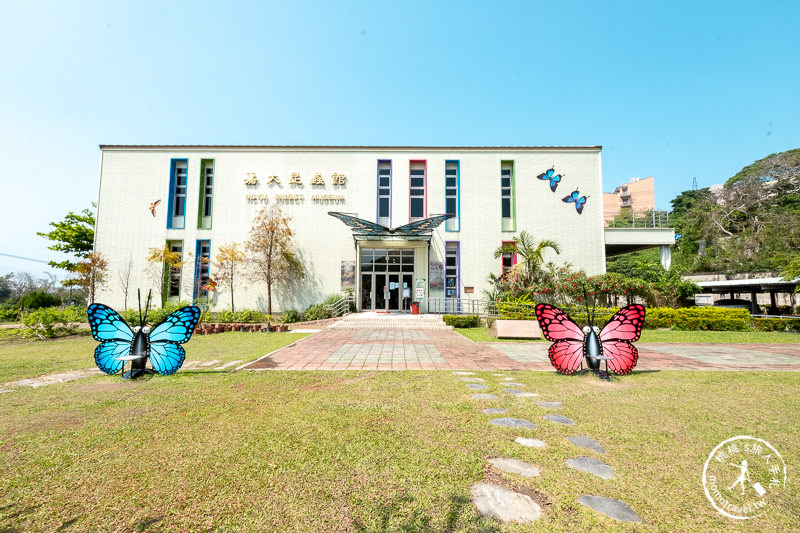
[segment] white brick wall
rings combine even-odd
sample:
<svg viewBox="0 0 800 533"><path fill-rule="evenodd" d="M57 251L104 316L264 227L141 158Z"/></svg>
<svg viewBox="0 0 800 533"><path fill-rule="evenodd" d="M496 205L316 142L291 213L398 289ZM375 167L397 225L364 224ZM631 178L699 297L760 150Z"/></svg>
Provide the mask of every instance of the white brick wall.
<svg viewBox="0 0 800 533"><path fill-rule="evenodd" d="M562 254L548 259L586 269L590 275L605 272L600 149L595 147L562 149L535 148L437 149L370 148L148 147L104 147L97 218L96 247L110 261L109 281L97 300L119 309L123 307L123 294L119 276L131 259L133 263L128 306L134 308L136 288L145 291L155 285L146 273L148 248L162 246L166 240L183 240L185 252L194 253L197 239L210 239L212 259L221 244L246 241L252 220L264 204L247 202L247 194L266 194L272 204L276 194L301 194L305 200L297 204L280 204L284 212L292 216L296 248L307 268L307 278L291 288L276 287L273 291L273 310L291 308L302 310L332 293L340 292L340 262L357 260L351 230L326 212L343 211L373 222L376 218L377 160L392 160L392 225L396 227L409 222L409 160L427 160L427 216L444 213L444 160L460 160L461 232L445 232L443 224L435 233L430 246L430 261L444 261L444 241L460 241L461 286L474 286L478 298L489 272L499 272L500 261L493 258L493 250L525 229L538 240L548 238L561 244ZM188 185L185 229L167 229L170 159L188 159ZM517 232L501 232L500 161L514 161ZM214 159L213 229L197 229L200 185L200 160ZM266 308L266 288L261 284L243 280L236 292L236 309ZM555 194L536 176L552 166L565 175ZM576 188L589 197L582 215L561 200ZM345 203L318 204L311 201L312 194L344 194ZM333 172L347 175L347 186L336 189L330 184ZM224 309L229 306L230 296L220 290L215 308ZM288 184L291 172L299 172L304 185L299 189ZM323 188L308 185L315 172L321 172L326 184ZM193 261L187 260L183 270L184 281L193 279ZM260 184L250 188L243 183L249 172L255 172ZM268 175L279 175L282 187L266 185ZM148 210L149 203L161 199L155 219ZM181 299L192 298L186 282ZM424 257L417 255L417 269L424 268ZM429 278L428 272L417 272L415 276Z"/></svg>

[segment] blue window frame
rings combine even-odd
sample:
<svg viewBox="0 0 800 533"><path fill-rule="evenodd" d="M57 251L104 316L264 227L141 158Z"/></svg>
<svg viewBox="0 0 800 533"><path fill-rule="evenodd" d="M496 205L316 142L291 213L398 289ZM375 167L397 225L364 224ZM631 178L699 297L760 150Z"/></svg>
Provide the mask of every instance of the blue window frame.
<svg viewBox="0 0 800 533"><path fill-rule="evenodd" d="M186 204L188 180L188 159L172 159L170 171L169 193L167 223L167 228L176 229L183 229L185 226Z"/></svg>

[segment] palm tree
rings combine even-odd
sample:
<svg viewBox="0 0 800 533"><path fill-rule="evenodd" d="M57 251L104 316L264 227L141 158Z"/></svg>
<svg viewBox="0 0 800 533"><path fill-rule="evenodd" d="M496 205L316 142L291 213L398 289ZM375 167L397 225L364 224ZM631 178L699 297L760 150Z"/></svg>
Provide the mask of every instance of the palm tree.
<svg viewBox="0 0 800 533"><path fill-rule="evenodd" d="M549 239L543 239L537 243L532 235L523 230L519 236L514 238L512 242L503 243L500 247L495 250L494 257L499 258L506 253L515 253L521 257L521 261L511 269L521 272L525 281L530 281L534 273L544 262L544 254L546 249L552 249L556 254L560 254L560 248L557 242Z"/></svg>

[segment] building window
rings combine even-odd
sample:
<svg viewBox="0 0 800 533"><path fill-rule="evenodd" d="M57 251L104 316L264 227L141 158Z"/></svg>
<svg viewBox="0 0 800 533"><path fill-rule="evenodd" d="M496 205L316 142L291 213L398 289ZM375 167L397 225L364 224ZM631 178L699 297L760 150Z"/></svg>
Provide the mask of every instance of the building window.
<svg viewBox="0 0 800 533"><path fill-rule="evenodd" d="M502 231L515 231L515 225L514 214L515 216L513 161L503 161L501 164L501 203Z"/></svg>
<svg viewBox="0 0 800 533"><path fill-rule="evenodd" d="M459 277L458 273L459 269L459 242L446 242L445 265L445 284L446 290L445 294L446 298L459 298Z"/></svg>
<svg viewBox="0 0 800 533"><path fill-rule="evenodd" d="M377 183L378 198L377 223L390 228L391 222L391 161L378 161L378 185Z"/></svg>
<svg viewBox="0 0 800 533"><path fill-rule="evenodd" d="M194 299L208 297L208 287L210 271L210 240L198 240L196 246L194 276Z"/></svg>
<svg viewBox="0 0 800 533"><path fill-rule="evenodd" d="M508 271L517 263L517 259L516 252L508 251L504 251L501 256L502 264L502 274L504 274ZM504 241L501 245L505 248L516 248L516 243L513 241Z"/></svg>
<svg viewBox="0 0 800 533"><path fill-rule="evenodd" d="M168 228L183 229L185 222L185 218L187 187L188 160L184 159L173 159L171 163L170 190L169 201L168 206L169 210L168 223Z"/></svg>
<svg viewBox="0 0 800 533"><path fill-rule="evenodd" d="M212 205L214 181L214 160L201 160L200 199L198 228L205 229L210 229L212 226L211 221L213 209Z"/></svg>
<svg viewBox="0 0 800 533"><path fill-rule="evenodd" d="M446 220L445 227L445 231L460 231L460 197L459 199L460 185L459 161L445 161L445 206L447 215L452 215L453 217Z"/></svg>
<svg viewBox="0 0 800 533"><path fill-rule="evenodd" d="M410 198L409 202L410 206L410 222L421 220L425 218L426 204L426 161L412 161L410 164Z"/></svg>
<svg viewBox="0 0 800 533"><path fill-rule="evenodd" d="M182 267L178 265L179 266L168 266L169 269L167 277L167 298L180 300L181 278ZM177 254L176 259L180 262L182 255L182 249L183 245L182 241L168 241L167 245L169 250L173 254Z"/></svg>

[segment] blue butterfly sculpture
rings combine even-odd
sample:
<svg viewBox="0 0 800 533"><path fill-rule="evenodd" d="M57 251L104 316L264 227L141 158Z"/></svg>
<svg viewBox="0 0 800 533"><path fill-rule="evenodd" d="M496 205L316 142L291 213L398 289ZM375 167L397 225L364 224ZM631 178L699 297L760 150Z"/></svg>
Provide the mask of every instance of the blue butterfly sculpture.
<svg viewBox="0 0 800 533"><path fill-rule="evenodd" d="M552 168L537 176L538 179L543 180L549 180L550 187L552 192L555 192L557 187L561 180L563 176L555 173L554 166Z"/></svg>
<svg viewBox="0 0 800 533"><path fill-rule="evenodd" d="M140 325L132 329L118 313L104 304L94 303L88 307L88 316L93 338L101 343L95 350L95 361L100 370L108 374L115 374L122 370L126 361L131 361L131 371L122 374L124 378L137 378L154 371L163 375L173 374L183 365L186 353L181 345L189 340L200 317L200 309L195 306L184 307L172 313L151 329L145 325L147 309L143 318L140 311ZM144 367L149 359L153 370L148 370ZM148 296L148 309L150 300Z"/></svg>
<svg viewBox="0 0 800 533"><path fill-rule="evenodd" d="M582 212L587 200L587 196L581 196L577 189L561 200L566 203L574 203L578 214L582 214Z"/></svg>

